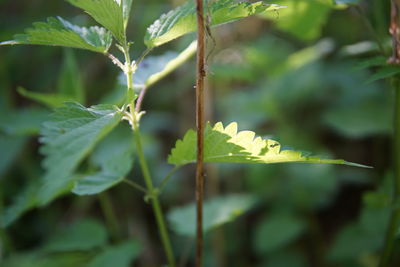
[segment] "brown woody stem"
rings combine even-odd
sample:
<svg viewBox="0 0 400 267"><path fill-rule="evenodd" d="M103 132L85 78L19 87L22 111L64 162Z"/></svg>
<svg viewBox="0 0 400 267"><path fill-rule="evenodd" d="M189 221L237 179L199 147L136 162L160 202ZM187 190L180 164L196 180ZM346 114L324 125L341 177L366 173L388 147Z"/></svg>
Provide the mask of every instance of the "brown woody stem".
<svg viewBox="0 0 400 267"><path fill-rule="evenodd" d="M196 0L197 22L197 38L198 42L197 55L197 70L196 93L196 115L197 137L197 158L196 181L196 200L197 216L196 223L197 221L196 230L196 267L202 267L203 241L203 208L204 186L204 168L203 164L204 132L204 91L205 69L205 27L203 5L203 0Z"/></svg>

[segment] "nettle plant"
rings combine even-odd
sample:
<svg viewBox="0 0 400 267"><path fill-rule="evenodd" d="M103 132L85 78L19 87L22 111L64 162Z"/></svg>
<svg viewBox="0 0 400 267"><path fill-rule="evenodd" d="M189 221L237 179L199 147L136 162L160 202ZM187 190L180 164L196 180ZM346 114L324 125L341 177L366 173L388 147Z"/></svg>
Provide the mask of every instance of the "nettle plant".
<svg viewBox="0 0 400 267"><path fill-rule="evenodd" d="M86 107L77 102L64 102L64 100L80 100L79 92L56 96L34 93L21 89L20 93L39 102L58 105L63 102L62 106L55 109L49 120L43 123L40 140L42 144L41 151L45 157L43 164L45 171L39 188L30 202L30 207L47 205L56 198L69 192L79 195L94 195L105 191L116 185L124 182L144 194L144 200L150 203L154 213L162 243L169 266L175 266L174 254L160 203L159 196L176 170L185 165L196 162L197 138L195 130L189 130L182 139L177 141L167 160L173 167L159 185L155 185L143 150L142 136L140 132L140 122L144 114L140 107L147 89L186 61L196 51L196 42L191 43L182 53L156 57L145 58L153 49L184 35L196 31L196 10L195 1L190 1L163 15L148 27L144 40L147 48L138 59L132 60L130 54L131 42L127 40L126 30L131 12L132 0L66 0L71 4L83 10L102 26L80 27L60 17L51 17L45 22L34 23L32 28L27 29L23 34L15 35L14 40L0 43L0 45L14 45L18 44L59 46L82 49L103 54L110 59L123 72L126 91L121 105L102 104ZM204 162L264 164L290 162L344 164L361 167L366 167L342 160L329 160L307 155L301 152L283 149L277 141L257 137L253 131L238 131L238 125L234 122L225 126L219 122L214 124L207 122L204 132ZM278 10L280 6L258 2L252 3L227 0L208 2L204 0L207 26L214 26L230 22L256 14ZM254 199L242 199L238 196L222 198L205 203L204 231L229 221L240 214L236 211L248 209L254 203ZM169 214L173 229L182 234L195 235L194 204ZM145 186L140 185L126 177L131 170L135 155L138 159ZM134 138L112 130L122 123L129 123ZM88 157L97 169L84 171L83 163ZM124 61L109 52L113 43L122 54ZM3 225L11 224L14 218L11 210L5 217ZM216 220L215 213L220 215ZM194 221L187 221L188 217Z"/></svg>

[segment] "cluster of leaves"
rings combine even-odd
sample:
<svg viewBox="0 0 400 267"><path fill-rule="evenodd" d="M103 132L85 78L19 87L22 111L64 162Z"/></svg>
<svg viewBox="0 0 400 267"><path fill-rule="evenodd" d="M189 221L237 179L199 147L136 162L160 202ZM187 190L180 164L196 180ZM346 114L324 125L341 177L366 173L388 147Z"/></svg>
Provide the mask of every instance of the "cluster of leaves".
<svg viewBox="0 0 400 267"><path fill-rule="evenodd" d="M127 125L120 124L125 113L121 107L125 102L126 81L123 73L119 80L120 86L100 102L116 104L96 105L88 108L83 105L85 100L78 70L72 53L67 50L57 92L50 94L39 93L19 88L19 94L56 109L40 130L45 172L40 180L27 187L1 216L1 225L8 226L27 210L50 202L61 195L70 192L80 195L99 194L122 182L133 167L135 149ZM260 163L249 168L246 183L267 194L260 198L250 194L234 194L211 199L205 203L205 222L204 231L208 231L232 220L262 202L262 198L275 198L300 203L298 198L304 198L304 191L312 190L305 202L314 203L318 201L324 202L322 194L331 197L336 183L327 184L329 179L333 179L332 168L328 166L318 167L313 170L306 166L288 167L285 174L260 182L256 180L282 167L268 165L269 171L262 164L286 162L327 163L356 165L342 160L325 160L281 146L277 141L256 137L254 132L246 131L238 132L236 122L223 127L223 123L207 124L205 148L205 161L229 163ZM219 107L236 106L235 97L246 105L240 114L236 113L230 114L231 108L222 109L226 121L239 120L239 124L248 128L256 128L266 121L273 121L283 114L296 119L296 104L299 100L307 101L312 94L316 102L322 95L316 91L324 86L314 85L305 90L316 78L305 73L320 73L322 78L335 82L336 78L321 75L331 71L318 60L331 50L329 44L323 42L299 52L293 53L293 48L281 53L284 46L277 48L276 44L262 42L259 47L250 47L243 50L254 69L239 66L238 75L232 74L232 65L225 66L229 76L247 81L257 79L264 84L260 77L265 74L261 69L268 68L273 78L268 90L222 98ZM36 24L21 35L16 35L13 41L4 42L0 45L18 44L51 45L78 48L100 53L109 53L113 39L120 45L128 43L125 35L132 3L128 0L69 0L69 2L85 11L102 26L80 27L60 17L50 18L45 22ZM305 41L314 40L320 36L322 27L333 7L332 1L317 0L309 1L276 1L289 7L282 10L280 5L267 5L260 2L251 3L243 2L238 4L227 0L213 1L208 8L211 26L223 24L256 14L262 17L274 18L278 9L278 28ZM295 212L271 210L255 227L254 245L259 255L275 253L279 259L279 251L298 239L309 227L306 221ZM144 40L148 50L160 46L195 30L195 13L194 0L187 3L163 15L148 27ZM160 56L146 57L139 65L132 78L136 92L147 89L185 62L195 51L196 47L193 43L181 52L167 52ZM355 105L344 111L341 107L349 107L349 101L343 97L331 105L329 110L323 112L324 123L341 134L355 138L389 131L387 120L379 119L382 125L367 127L365 121L347 121L359 106ZM172 150L167 162L178 167L195 161L196 137L194 130L189 130ZM14 114L25 120L18 125L18 118L10 118L1 124L2 132L39 134L39 125L47 111L39 110L37 114L29 110L29 124L23 111ZM172 210L168 217L172 229L180 235L194 235L193 224L187 224L188 219L194 221L194 204ZM299 125L284 117L279 136L301 147L315 147L313 143L296 143L299 139ZM54 252L67 251L88 251L96 247L106 247L103 239L100 245L89 245L85 248L72 246L47 251L20 259L40 261ZM369 95L362 93L365 99L357 99L356 104L365 104L364 110L382 118L391 111L376 104L371 112L370 100L378 97L374 92ZM335 247L342 247L341 242L355 233L370 231L358 226L356 230L339 238L331 253L333 261L349 260ZM107 250L112 256L133 253L139 250L129 243ZM96 259L79 253L80 262L96 262ZM304 188L302 196L290 193L290 188ZM95 240L91 237L82 236L74 240L80 247L80 240ZM264 58L266 52L273 51L276 59ZM302 180L286 181L284 175L290 177L299 176ZM213 72L217 81L222 76L217 67ZM78 236L72 233L58 235L63 238ZM22 146L26 139L13 140ZM277 187L284 197L272 192ZM52 241L48 247L57 247L57 241ZM291 57L279 66L282 61L289 53ZM108 257L105 250L97 257ZM286 82L295 80L298 86ZM127 262L135 258L132 256L125 258ZM13 157L12 150L6 157ZM338 4L349 4L349 0ZM367 247L372 251L378 247ZM283 180L278 187L278 179ZM299 258L295 251L294 258Z"/></svg>

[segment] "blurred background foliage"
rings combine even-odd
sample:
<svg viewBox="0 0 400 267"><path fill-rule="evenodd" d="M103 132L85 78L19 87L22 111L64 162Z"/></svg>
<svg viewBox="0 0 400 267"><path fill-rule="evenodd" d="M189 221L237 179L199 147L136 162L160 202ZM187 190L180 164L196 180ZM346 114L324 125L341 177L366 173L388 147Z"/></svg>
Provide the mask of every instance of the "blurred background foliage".
<svg viewBox="0 0 400 267"><path fill-rule="evenodd" d="M206 266L376 266L382 247L391 201L391 144L393 93L388 80L381 80L375 62L384 60L390 55L390 43L387 31L389 16L389 2L377 0L270 0L287 8L213 29L209 44L208 71L207 114L209 121L238 122L241 130L250 129L294 147L332 158L340 158L375 167L364 169L342 166L289 164L275 165L247 165L219 164L207 166L207 199L213 199L206 204ZM153 217L141 194L122 184L97 196L67 195L40 209L34 209L39 178L43 173L38 142L40 126L54 107L69 99L74 99L87 106L99 103L118 103L119 71L103 56L83 51L74 51L51 47L15 46L0 49L0 242L0 266L161 266L164 260ZM195 65L193 58L149 90L143 105L147 112L142 121L146 154L155 177L163 177L171 167L165 162L170 149L188 128L194 128L194 93ZM183 266L192 266L194 242L194 211L188 206L194 199L194 168L190 166L179 171L164 190L161 199L168 218L175 252ZM93 25L93 21L63 1L27 0L0 0L0 40L8 40L35 21L43 21L46 17L60 15L82 25ZM134 1L128 35L134 42L131 55L137 57L145 50L143 38L146 29L159 15L184 2L179 0ZM113 147L125 148L123 126L102 143L95 154L81 167L96 172ZM168 51L182 51L195 36L190 35L156 50L153 55L160 55ZM135 160L129 177L140 183L141 175ZM33 100L44 93L47 97L39 103ZM122 158L121 164L131 164Z"/></svg>

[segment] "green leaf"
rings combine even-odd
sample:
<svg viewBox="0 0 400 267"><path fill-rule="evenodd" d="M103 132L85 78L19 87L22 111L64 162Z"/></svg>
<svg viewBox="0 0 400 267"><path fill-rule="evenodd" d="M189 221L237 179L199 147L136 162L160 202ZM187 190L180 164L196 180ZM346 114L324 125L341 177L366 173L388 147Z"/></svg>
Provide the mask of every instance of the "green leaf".
<svg viewBox="0 0 400 267"><path fill-rule="evenodd" d="M356 5L361 1L359 0L334 0L335 4L340 5L344 4L349 5Z"/></svg>
<svg viewBox="0 0 400 267"><path fill-rule="evenodd" d="M269 139L263 139L260 137L255 137L255 133L251 131L237 131L237 124L233 122L224 128L223 124L219 122L213 127L208 123L205 130L204 145L204 162L217 162L240 163L277 163L290 162L313 163L320 163L343 164L361 167L367 167L358 164L347 162L343 160L334 160L322 159L318 157L302 155L302 152L291 150L282 150L280 144L276 141ZM168 158L168 162L178 166L194 162L196 161L196 141L197 137L195 131L189 130L185 135L183 139L176 142L176 146L172 150Z"/></svg>
<svg viewBox="0 0 400 267"><path fill-rule="evenodd" d="M132 0L122 0L123 12L124 21L124 25L125 29L126 29L129 19L131 10L132 2Z"/></svg>
<svg viewBox="0 0 400 267"><path fill-rule="evenodd" d="M28 138L24 136L11 136L0 134L0 151L6 151L6 153L2 153L0 163L0 176L1 176L10 168L21 153L23 150L25 146L28 141Z"/></svg>
<svg viewBox="0 0 400 267"><path fill-rule="evenodd" d="M164 14L151 25L147 29L144 42L150 48L156 47L196 30L196 14L195 1L189 0L184 4L169 12ZM230 22L269 10L275 10L281 7L274 5L267 5L260 1L255 3L241 2L238 3L230 0L221 0L212 2L206 10L211 18L210 26L214 26ZM208 3L204 0L204 4Z"/></svg>
<svg viewBox="0 0 400 267"><path fill-rule="evenodd" d="M132 168L133 160L133 143L131 132L126 128L117 128L98 145L91 157L91 161L92 165L100 169L99 171L93 174L85 176L77 181L72 191L74 193L80 195L87 195L96 194L106 190L111 187L121 182Z"/></svg>
<svg viewBox="0 0 400 267"><path fill-rule="evenodd" d="M84 91L80 72L78 68L76 60L72 50L68 49L65 49L63 65L59 77L57 88L57 93L44 93L32 92L20 87L17 88L18 93L23 96L30 99L45 105L51 108L59 107L63 105L63 103L69 101L84 102Z"/></svg>
<svg viewBox="0 0 400 267"><path fill-rule="evenodd" d="M288 244L299 237L300 234L305 230L306 226L305 222L298 218L292 214L284 212L275 212L265 217L261 224L257 228L255 232L254 238L254 242L256 249L258 253L263 254L271 252L280 248Z"/></svg>
<svg viewBox="0 0 400 267"><path fill-rule="evenodd" d="M7 227L17 220L23 213L33 208L37 205L37 194L39 190L40 186L38 182L34 181L27 185L25 185L21 193L20 193L13 198L12 203L3 210L0 216L0 227Z"/></svg>
<svg viewBox="0 0 400 267"><path fill-rule="evenodd" d="M80 70L79 70L75 55L72 49L64 49L64 58L63 63L59 77L57 87L57 92L61 95L63 95L70 98L69 101L75 101L80 103L84 103L85 99L84 93L84 89Z"/></svg>
<svg viewBox="0 0 400 267"><path fill-rule="evenodd" d="M47 119L49 112L42 108L26 108L18 111L14 111L6 116L0 118L0 131L10 135L36 135L39 133L40 125Z"/></svg>
<svg viewBox="0 0 400 267"><path fill-rule="evenodd" d="M376 66L382 66L387 65L387 59L381 56L376 57L370 58L357 62L356 65L355 63L354 69L359 70L368 68Z"/></svg>
<svg viewBox="0 0 400 267"><path fill-rule="evenodd" d="M126 15L130 12L126 9L131 5L130 1L125 1L124 5L121 5L121 0L66 0L71 4L75 6L84 10L99 23L106 28L111 31L115 38L122 44L125 42L124 12ZM123 6L125 7L125 12Z"/></svg>
<svg viewBox="0 0 400 267"><path fill-rule="evenodd" d="M395 76L400 73L400 67L398 66L388 65L390 66L385 66L377 70L377 72L370 76L366 81L367 84L370 83L383 79L388 78Z"/></svg>
<svg viewBox="0 0 400 267"><path fill-rule="evenodd" d="M145 58L139 65L137 71L132 75L134 87L140 89L147 88L162 79L180 66L188 60L195 52L197 48L197 42L192 42L187 48L180 53L170 51L160 56L153 56ZM121 74L120 79L125 86L126 84L126 76L123 74Z"/></svg>
<svg viewBox="0 0 400 267"><path fill-rule="evenodd" d="M41 141L44 144L41 151L46 157L43 163L46 173L43 179L44 183L40 193L39 201L42 205L46 204L59 195L72 189L73 184L77 177L72 175L80 163L93 149L98 142L102 139L118 124L122 117L122 112L118 111L114 106L108 105L99 105L86 108L78 103L70 102L63 107L56 109L50 121L44 123Z"/></svg>
<svg viewBox="0 0 400 267"><path fill-rule="evenodd" d="M323 27L333 6L332 0L275 0L273 3L285 5L288 7L275 13L264 13L260 15L272 20L276 26L278 28L293 35L301 40L310 41L317 39L320 35Z"/></svg>
<svg viewBox="0 0 400 267"><path fill-rule="evenodd" d="M23 44L40 45L61 46L84 49L96 52L103 53L108 50L112 42L111 34L103 28L95 26L89 28L76 26L65 20L60 17L55 18L51 17L45 22L38 22L33 24L33 28L26 29L24 34L15 35L13 41L8 41L0 43L0 45L8 45Z"/></svg>
<svg viewBox="0 0 400 267"><path fill-rule="evenodd" d="M140 254L141 248L139 244L135 241L127 241L117 245L105 247L102 252L94 257L92 261L86 267L105 267L114 266L123 267L127 267L131 266L131 262Z"/></svg>
<svg viewBox="0 0 400 267"><path fill-rule="evenodd" d="M94 248L100 247L105 245L107 241L107 232L105 228L102 224L95 220L91 219L85 219L74 223L66 228L54 234L50 239L45 246L45 250L49 252L60 252L71 251L86 250L90 250Z"/></svg>
<svg viewBox="0 0 400 267"><path fill-rule="evenodd" d="M62 106L64 102L76 100L68 96L63 95L56 93L42 93L29 91L24 88L18 86L17 90L19 94L27 98L47 106L50 108L54 108Z"/></svg>
<svg viewBox="0 0 400 267"><path fill-rule="evenodd" d="M207 232L222 225L232 221L250 209L256 204L257 200L253 195L233 194L232 195L222 196L204 202L204 211L203 232ZM168 215L168 220L173 230L177 233L185 235L195 236L195 229L196 225L195 221L196 215L196 208L194 203L185 206L173 209Z"/></svg>

